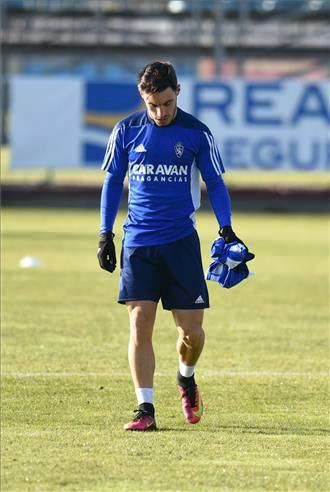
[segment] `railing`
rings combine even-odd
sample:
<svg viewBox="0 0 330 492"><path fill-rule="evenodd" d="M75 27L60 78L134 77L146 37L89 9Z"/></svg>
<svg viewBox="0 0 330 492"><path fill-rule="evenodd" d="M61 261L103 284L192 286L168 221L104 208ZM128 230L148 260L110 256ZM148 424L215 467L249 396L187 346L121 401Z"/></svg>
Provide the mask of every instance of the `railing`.
<svg viewBox="0 0 330 492"><path fill-rule="evenodd" d="M329 16L330 12L330 0L2 0L3 6L7 7L0 30L0 42L5 46L21 45L34 46L105 46L122 46L129 47L156 46L169 48L194 46L202 48L214 49L214 56L220 60L223 55L221 50L229 48L266 49L287 47L292 49L315 50L329 50L330 42ZM271 15L261 19L253 15L249 9L260 5L269 10L274 7L290 9L290 14L277 10ZM177 6L175 13L179 14L179 8L214 8L213 15L204 16L194 11L187 12L187 15L174 15L173 5ZM311 8L328 8L329 15L306 18L303 9ZM240 8L238 17L229 16L223 23L222 19L231 7ZM107 15L104 8L118 10L118 15ZM95 10L89 15L83 15L87 8ZM173 15L169 15L168 7L171 6ZM166 14L159 13L161 8L166 10ZM222 8L221 17L219 9L220 4ZM24 15L25 10L31 14ZM217 27L221 25L221 33Z"/></svg>
<svg viewBox="0 0 330 492"><path fill-rule="evenodd" d="M2 0L3 7L7 10L16 10L58 12L63 11L117 13L133 12L138 13L159 13L182 14L193 11L214 11L217 5L220 1L225 12L237 13L243 8L248 10L252 13L270 14L278 12L313 14L316 13L330 13L330 0Z"/></svg>
<svg viewBox="0 0 330 492"><path fill-rule="evenodd" d="M169 49L177 47L186 48L197 46L210 49L215 46L216 35L215 22L210 19L201 19L196 30L190 17L182 19L158 18L141 18L137 21L135 17L123 17L118 18L106 17L100 19L96 17L49 15L35 15L30 18L10 17L0 31L0 40L5 46L16 45L38 46L47 45L62 47L67 46L104 46L122 47L165 46ZM330 42L330 33L328 22L323 20L300 22L286 19L262 22L250 19L244 31L244 36L240 36L237 22L227 19L222 28L222 43L225 48L234 48L238 46L248 49L275 49L286 48L312 50L318 49L329 50Z"/></svg>

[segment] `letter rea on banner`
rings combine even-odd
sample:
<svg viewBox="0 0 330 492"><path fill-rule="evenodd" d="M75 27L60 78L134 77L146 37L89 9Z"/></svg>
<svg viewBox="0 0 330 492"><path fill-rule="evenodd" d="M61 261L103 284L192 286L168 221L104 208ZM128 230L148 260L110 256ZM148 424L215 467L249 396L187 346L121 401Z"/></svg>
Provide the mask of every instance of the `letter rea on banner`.
<svg viewBox="0 0 330 492"><path fill-rule="evenodd" d="M297 80L283 80L267 82L247 82L240 80L226 82L196 83L194 94L194 105L195 115L210 127L219 146L226 167L230 169L245 169L254 168L268 170L324 171L330 169L329 149L330 145L330 82L311 83Z"/></svg>

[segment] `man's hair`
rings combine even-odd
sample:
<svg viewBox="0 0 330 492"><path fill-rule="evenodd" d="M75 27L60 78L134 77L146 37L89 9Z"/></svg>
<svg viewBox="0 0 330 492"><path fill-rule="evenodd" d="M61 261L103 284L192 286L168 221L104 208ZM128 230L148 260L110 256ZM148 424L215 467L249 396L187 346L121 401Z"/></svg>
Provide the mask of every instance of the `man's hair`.
<svg viewBox="0 0 330 492"><path fill-rule="evenodd" d="M166 62L161 62L157 61L146 65L138 74L138 87L141 92L150 93L148 94L154 93L161 92L169 87L176 91L178 84L176 73L173 67L170 63Z"/></svg>

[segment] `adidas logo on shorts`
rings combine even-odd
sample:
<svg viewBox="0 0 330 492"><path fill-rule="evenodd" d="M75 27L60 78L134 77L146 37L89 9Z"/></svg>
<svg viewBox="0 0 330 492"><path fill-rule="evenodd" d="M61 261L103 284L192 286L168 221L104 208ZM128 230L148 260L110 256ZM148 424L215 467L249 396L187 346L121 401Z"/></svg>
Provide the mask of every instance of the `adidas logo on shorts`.
<svg viewBox="0 0 330 492"><path fill-rule="evenodd" d="M202 296L201 295L195 300L195 304L205 303L203 302L205 302Z"/></svg>

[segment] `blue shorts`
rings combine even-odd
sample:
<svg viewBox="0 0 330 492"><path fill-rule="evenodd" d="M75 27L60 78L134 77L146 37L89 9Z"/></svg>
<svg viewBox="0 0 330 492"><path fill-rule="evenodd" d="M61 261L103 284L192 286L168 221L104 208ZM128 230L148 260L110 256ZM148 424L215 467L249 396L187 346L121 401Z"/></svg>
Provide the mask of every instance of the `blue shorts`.
<svg viewBox="0 0 330 492"><path fill-rule="evenodd" d="M194 233L174 242L161 245L142 247L122 247L121 258L120 289L118 302L124 304L128 301L147 300L157 302L161 299L163 308L168 310L177 309L203 309L209 307L209 299L202 264L199 239L196 230Z"/></svg>

